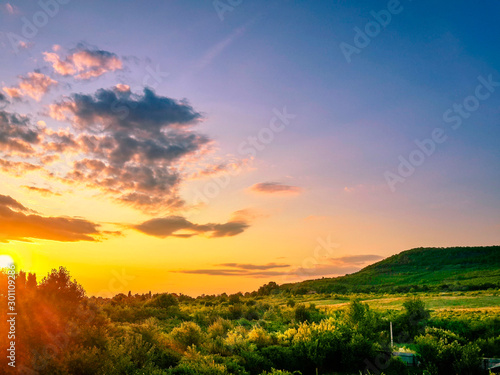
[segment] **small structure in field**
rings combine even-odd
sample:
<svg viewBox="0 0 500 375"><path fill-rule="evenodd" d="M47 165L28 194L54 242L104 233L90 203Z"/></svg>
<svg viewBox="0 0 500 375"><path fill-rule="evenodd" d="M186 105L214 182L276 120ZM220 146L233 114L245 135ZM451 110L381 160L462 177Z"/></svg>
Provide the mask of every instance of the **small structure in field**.
<svg viewBox="0 0 500 375"><path fill-rule="evenodd" d="M408 367L414 367L418 366L418 360L415 354L414 353L404 352L394 352L391 354L395 357L399 357Z"/></svg>

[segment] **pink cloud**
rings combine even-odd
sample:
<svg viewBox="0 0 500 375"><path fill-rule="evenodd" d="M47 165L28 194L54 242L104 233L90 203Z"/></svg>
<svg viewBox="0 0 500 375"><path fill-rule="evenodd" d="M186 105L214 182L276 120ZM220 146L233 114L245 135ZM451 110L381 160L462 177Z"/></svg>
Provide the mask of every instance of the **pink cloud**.
<svg viewBox="0 0 500 375"><path fill-rule="evenodd" d="M29 72L26 77L21 76L19 85L11 87L3 87L4 92L8 95L13 98L20 98L24 96L28 96L37 101L40 101L43 95L49 91L51 86L57 85L57 81L56 81L45 75L41 73L35 72Z"/></svg>
<svg viewBox="0 0 500 375"><path fill-rule="evenodd" d="M119 57L115 54L107 51L99 50L93 50L81 47L76 51L63 58L57 53L61 50L59 46L54 46L54 52L44 52L44 60L51 63L54 70L59 74L64 76L73 75L78 79L88 79L98 77L108 72L122 69L123 65ZM123 88L126 85L119 85Z"/></svg>
<svg viewBox="0 0 500 375"><path fill-rule="evenodd" d="M20 13L19 9L15 6L9 3L6 3L5 6L5 8L8 14L14 15L16 14L20 14Z"/></svg>

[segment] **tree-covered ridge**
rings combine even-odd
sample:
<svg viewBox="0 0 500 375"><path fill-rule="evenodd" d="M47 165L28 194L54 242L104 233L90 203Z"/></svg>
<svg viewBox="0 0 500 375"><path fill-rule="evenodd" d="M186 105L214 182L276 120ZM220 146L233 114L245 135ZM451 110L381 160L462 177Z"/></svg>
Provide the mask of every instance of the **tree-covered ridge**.
<svg viewBox="0 0 500 375"><path fill-rule="evenodd" d="M368 266L358 272L340 277L306 281L298 283L281 285L281 289L294 291L300 294L313 290L317 292L368 292L372 291L397 292L437 290L477 290L500 286L500 246L486 246L480 247L418 248L405 251Z"/></svg>

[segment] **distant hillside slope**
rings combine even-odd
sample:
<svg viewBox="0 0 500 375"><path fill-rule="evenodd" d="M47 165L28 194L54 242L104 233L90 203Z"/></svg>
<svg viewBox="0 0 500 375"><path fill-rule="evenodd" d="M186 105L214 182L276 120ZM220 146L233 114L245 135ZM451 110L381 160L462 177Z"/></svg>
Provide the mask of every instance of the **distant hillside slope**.
<svg viewBox="0 0 500 375"><path fill-rule="evenodd" d="M312 290L323 293L366 292L374 291L397 292L436 290L470 290L494 288L500 288L500 246L490 246L486 247L417 248L405 251L373 264L353 274L335 278L324 278L279 286L281 290L289 290L296 293L306 293Z"/></svg>

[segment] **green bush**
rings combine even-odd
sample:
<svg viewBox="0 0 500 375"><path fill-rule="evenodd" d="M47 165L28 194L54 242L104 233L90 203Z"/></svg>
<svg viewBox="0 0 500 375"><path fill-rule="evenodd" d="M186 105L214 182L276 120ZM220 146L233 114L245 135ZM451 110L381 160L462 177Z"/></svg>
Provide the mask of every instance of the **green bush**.
<svg viewBox="0 0 500 375"><path fill-rule="evenodd" d="M296 306L294 310L294 316L296 321L299 322L305 322L309 320L310 320L310 313L304 304L300 304Z"/></svg>
<svg viewBox="0 0 500 375"><path fill-rule="evenodd" d="M198 346L202 343L204 339L204 335L200 327L196 323L192 322L183 322L180 326L173 329L170 335L175 342L182 350L186 350L188 347L193 345Z"/></svg>
<svg viewBox="0 0 500 375"><path fill-rule="evenodd" d="M463 345L460 337L452 332L439 329L431 329L427 328L424 336L418 336L415 340L418 353L424 369L433 375L452 373L459 375L470 375L483 374L484 370L481 367L482 360L479 347L475 343L470 343Z"/></svg>

